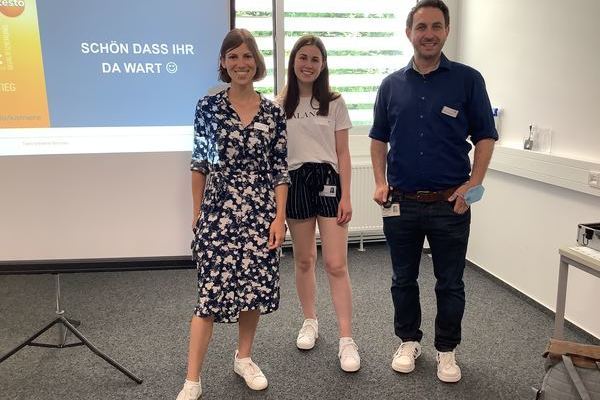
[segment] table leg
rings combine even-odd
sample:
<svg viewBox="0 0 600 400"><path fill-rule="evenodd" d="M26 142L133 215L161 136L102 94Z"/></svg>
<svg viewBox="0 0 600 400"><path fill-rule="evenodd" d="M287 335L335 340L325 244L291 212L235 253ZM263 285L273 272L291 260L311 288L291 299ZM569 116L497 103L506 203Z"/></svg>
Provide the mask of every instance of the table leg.
<svg viewBox="0 0 600 400"><path fill-rule="evenodd" d="M568 269L569 265L561 255L560 261L558 283L557 299L556 304L555 322L554 333L553 338L558 339L563 339L565 310L566 298L567 282L568 278Z"/></svg>

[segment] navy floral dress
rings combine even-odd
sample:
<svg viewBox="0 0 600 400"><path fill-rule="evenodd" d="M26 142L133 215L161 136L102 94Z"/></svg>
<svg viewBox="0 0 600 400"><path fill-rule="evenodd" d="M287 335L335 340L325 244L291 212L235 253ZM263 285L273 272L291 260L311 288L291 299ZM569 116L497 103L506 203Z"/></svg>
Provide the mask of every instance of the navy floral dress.
<svg viewBox="0 0 600 400"><path fill-rule="evenodd" d="M193 234L192 251L198 270L198 300L194 314L200 317L214 316L215 322L238 322L239 312L259 309L262 315L274 311L279 307L279 252L268 249L269 227L276 214L275 186L289 183L287 163L286 121L283 111L271 101L261 96L259 110L250 124L244 127L230 103L227 89L215 95L202 98L196 107L194 146L190 169L208 176L200 216Z"/></svg>

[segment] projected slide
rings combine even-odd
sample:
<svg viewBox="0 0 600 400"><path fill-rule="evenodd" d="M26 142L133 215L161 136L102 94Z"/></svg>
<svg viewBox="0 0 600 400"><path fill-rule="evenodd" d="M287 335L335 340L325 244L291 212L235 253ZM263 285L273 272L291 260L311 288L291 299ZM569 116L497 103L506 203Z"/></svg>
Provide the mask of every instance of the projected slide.
<svg viewBox="0 0 600 400"><path fill-rule="evenodd" d="M191 126L196 100L217 84L218 51L222 40L229 27L229 0L102 0L0 0L0 129L0 139L15 146L20 136L51 137L56 134L55 147L65 143L64 137L76 137L78 133L84 135L141 133L140 127L153 127L146 132L168 134L162 127ZM119 127L114 130L96 128ZM127 132L126 127L138 128ZM94 128L77 130L65 128Z"/></svg>
<svg viewBox="0 0 600 400"><path fill-rule="evenodd" d="M39 36L37 11L35 2L31 1L27 3L23 0L0 0L0 96L2 100L0 108L0 127L49 127L49 119L41 51Z"/></svg>

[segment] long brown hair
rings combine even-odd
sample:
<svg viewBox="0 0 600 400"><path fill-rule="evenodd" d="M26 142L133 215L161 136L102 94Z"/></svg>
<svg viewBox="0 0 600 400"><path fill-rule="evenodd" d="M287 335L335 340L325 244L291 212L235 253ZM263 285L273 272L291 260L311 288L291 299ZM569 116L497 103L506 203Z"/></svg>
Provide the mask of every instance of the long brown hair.
<svg viewBox="0 0 600 400"><path fill-rule="evenodd" d="M287 75L287 83L283 91L283 106L287 119L291 118L299 103L300 98L298 80L294 70L295 59L298 52L302 47L309 45L314 45L320 50L323 61L323 69L313 84L312 88L311 105L314 98L319 102L318 115L327 116L329 113L329 102L339 97L340 93L332 92L329 83L329 72L327 62L327 53L324 45L321 39L314 35L304 35L297 40L292 49L289 57Z"/></svg>

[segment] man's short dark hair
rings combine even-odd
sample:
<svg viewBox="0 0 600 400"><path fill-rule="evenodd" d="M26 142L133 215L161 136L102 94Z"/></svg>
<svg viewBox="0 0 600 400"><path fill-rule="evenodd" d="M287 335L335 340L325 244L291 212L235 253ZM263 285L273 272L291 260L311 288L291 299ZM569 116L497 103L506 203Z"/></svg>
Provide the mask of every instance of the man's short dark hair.
<svg viewBox="0 0 600 400"><path fill-rule="evenodd" d="M420 0L411 10L408 15L406 22L406 28L412 28L414 14L420 9L425 7L429 7L436 8L442 11L444 18L445 22L445 26L448 27L450 22L449 14L449 10L446 4L441 0Z"/></svg>

